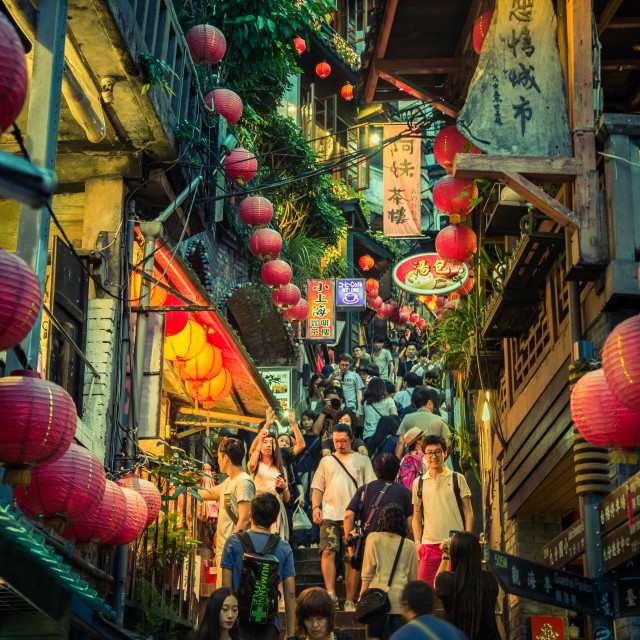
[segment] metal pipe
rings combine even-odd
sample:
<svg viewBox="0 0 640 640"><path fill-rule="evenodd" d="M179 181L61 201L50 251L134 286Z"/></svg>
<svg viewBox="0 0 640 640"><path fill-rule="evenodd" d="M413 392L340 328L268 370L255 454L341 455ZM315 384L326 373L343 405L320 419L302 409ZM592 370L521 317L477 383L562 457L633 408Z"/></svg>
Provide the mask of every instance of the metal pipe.
<svg viewBox="0 0 640 640"><path fill-rule="evenodd" d="M188 196L199 184L203 179L202 175L195 178L159 216L151 223L141 223L141 227L143 225L157 223L161 225L184 201ZM161 235L162 231L161 229L158 237Z"/></svg>

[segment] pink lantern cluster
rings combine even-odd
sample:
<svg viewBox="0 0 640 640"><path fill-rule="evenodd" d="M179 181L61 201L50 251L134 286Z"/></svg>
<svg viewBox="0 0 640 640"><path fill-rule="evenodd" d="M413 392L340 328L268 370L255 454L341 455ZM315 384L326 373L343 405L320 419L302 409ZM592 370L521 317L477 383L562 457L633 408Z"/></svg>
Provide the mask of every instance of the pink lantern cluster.
<svg viewBox="0 0 640 640"><path fill-rule="evenodd" d="M622 449L633 449L640 446L640 360L637 356L640 352L640 316L634 316L617 325L605 341L602 357L604 368L585 374L573 389L571 397L571 410L575 426L585 439L595 445L605 447L610 446Z"/></svg>
<svg viewBox="0 0 640 640"><path fill-rule="evenodd" d="M20 38L13 26L4 14L0 14L0 133L8 129L21 112L26 97L28 78L25 54Z"/></svg>

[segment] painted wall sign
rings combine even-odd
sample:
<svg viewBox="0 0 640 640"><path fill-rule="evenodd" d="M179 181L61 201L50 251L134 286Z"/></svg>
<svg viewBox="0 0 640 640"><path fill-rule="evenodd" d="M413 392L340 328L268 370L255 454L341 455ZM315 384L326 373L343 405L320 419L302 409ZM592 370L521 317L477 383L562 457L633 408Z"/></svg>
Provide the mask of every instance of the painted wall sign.
<svg viewBox="0 0 640 640"><path fill-rule="evenodd" d="M320 342L327 342L331 343L335 341L336 332L335 323L335 309L334 292L335 288L333 280L313 280L308 282L308 294L309 310L307 328L307 339Z"/></svg>
<svg viewBox="0 0 640 640"><path fill-rule="evenodd" d="M337 286L336 295L336 308L356 311L365 309L365 279L340 279L335 281Z"/></svg>
<svg viewBox="0 0 640 640"><path fill-rule="evenodd" d="M406 137L398 140L385 146L383 150L383 229L384 235L394 237L421 236L421 168L420 164L421 152L421 139ZM406 125L402 124L384 125L384 139L388 140L407 130Z"/></svg>
<svg viewBox="0 0 640 640"><path fill-rule="evenodd" d="M455 264L442 260L437 253L425 253L411 256L398 263L393 271L393 279L396 285L407 292L417 295L441 295L458 289L468 278L469 273L466 264Z"/></svg>
<svg viewBox="0 0 640 640"><path fill-rule="evenodd" d="M562 617L550 616L530 616L531 632L531 636L532 640L564 640L564 621Z"/></svg>
<svg viewBox="0 0 640 640"><path fill-rule="evenodd" d="M465 103L459 114L456 124L460 132L483 151L494 154L548 156L571 156L572 146L567 111L563 72L561 67L557 41L557 20L551 0L498 0L494 14Z"/></svg>

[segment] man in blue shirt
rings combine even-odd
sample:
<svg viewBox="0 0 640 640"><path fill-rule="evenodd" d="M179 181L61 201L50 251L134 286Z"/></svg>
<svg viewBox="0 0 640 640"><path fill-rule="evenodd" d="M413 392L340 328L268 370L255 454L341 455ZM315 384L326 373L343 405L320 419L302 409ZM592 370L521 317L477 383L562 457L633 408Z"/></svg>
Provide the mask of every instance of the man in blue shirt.
<svg viewBox="0 0 640 640"><path fill-rule="evenodd" d="M271 535L270 528L278 517L280 508L279 502L273 494L265 492L257 495L252 499L250 506L250 517L251 525L248 532L256 551L260 553L265 547ZM278 582L283 585L287 633L292 636L295 625L295 574L293 554L289 544L281 540L276 547L274 554L279 561ZM220 586L237 590L243 562L244 549L239 537L236 533L230 536L225 544L220 565L222 572L222 582ZM244 624L240 621L239 635L244 640L280 640L280 619L278 613L273 624Z"/></svg>
<svg viewBox="0 0 640 640"><path fill-rule="evenodd" d="M419 580L409 582L405 587L402 596L403 617L406 624L391 635L390 640L467 640L466 635L455 626L429 614L433 613L434 600L433 591L427 583Z"/></svg>

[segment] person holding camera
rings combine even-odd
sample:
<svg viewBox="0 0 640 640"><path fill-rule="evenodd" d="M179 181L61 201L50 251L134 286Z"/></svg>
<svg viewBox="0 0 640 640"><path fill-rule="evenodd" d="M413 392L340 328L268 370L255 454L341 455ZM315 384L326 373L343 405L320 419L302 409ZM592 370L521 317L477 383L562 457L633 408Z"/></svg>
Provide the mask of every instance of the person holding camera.
<svg viewBox="0 0 640 640"><path fill-rule="evenodd" d="M344 405L344 399L342 391L339 387L333 386L329 386L324 391L324 401L322 411L317 417L312 429L314 434L321 436L321 441L332 437L334 427L337 422L336 417Z"/></svg>
<svg viewBox="0 0 640 640"><path fill-rule="evenodd" d="M247 467L249 473L254 480L257 494L265 491L274 494L280 504L280 512L278 518L271 528L271 533L276 533L286 542L289 537L289 530L286 512L284 503L289 501L291 496L288 487L287 474L279 447L277 432L273 422L273 409L267 412L267 423L256 439L258 444L251 455Z"/></svg>

